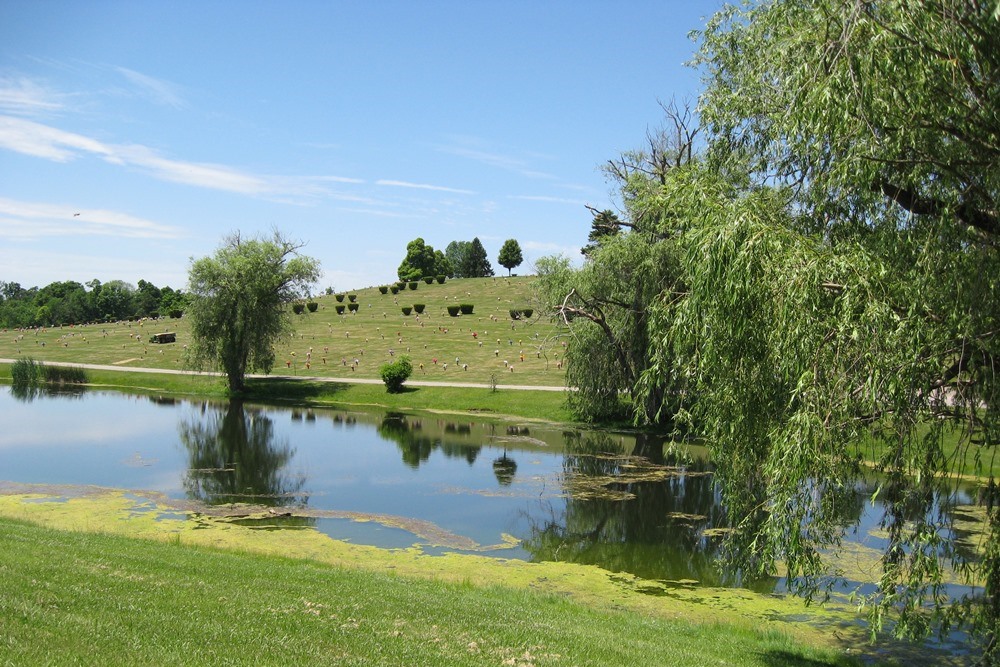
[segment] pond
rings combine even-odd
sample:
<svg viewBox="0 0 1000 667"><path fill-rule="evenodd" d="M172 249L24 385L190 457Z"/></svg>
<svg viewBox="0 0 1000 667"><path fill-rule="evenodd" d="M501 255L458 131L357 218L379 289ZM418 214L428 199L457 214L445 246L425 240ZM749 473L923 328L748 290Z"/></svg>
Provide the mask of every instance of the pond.
<svg viewBox="0 0 1000 667"><path fill-rule="evenodd" d="M311 526L337 539L389 548L418 547L426 553L467 552L509 558L579 562L660 581L705 585L741 585L762 593L786 589L781 577L744 582L721 571L715 562L728 521L705 451L693 446L675 455L661 439L636 434L562 429L534 424L502 424L443 416L296 408L147 397L94 391L17 398L5 387L0 394L0 480L17 483L97 486L155 491L200 506L242 503L274 507L289 529ZM871 488L858 488L841 506L851 558L882 548L879 504L870 502ZM960 491L939 500L945 509L972 502ZM270 530L282 520L268 520Z"/></svg>

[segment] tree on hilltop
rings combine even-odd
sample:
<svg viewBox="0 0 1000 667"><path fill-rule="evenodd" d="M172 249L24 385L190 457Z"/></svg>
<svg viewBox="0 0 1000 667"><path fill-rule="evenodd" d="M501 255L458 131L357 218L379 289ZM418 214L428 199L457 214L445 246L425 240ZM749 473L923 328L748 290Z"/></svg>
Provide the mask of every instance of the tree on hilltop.
<svg viewBox="0 0 1000 667"><path fill-rule="evenodd" d="M510 275L512 268L519 266L523 261L523 255L519 244L516 239L508 239L501 248L498 255L498 263L508 269L508 275Z"/></svg>

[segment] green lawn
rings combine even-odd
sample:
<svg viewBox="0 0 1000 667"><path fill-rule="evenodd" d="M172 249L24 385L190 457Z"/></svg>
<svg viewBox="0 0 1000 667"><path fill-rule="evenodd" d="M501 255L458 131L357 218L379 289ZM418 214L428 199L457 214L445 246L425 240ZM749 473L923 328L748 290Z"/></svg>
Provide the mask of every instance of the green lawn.
<svg viewBox="0 0 1000 667"><path fill-rule="evenodd" d="M520 665L674 665L819 666L848 664L833 653L804 648L777 632L714 623L694 624L584 605L561 597L498 586L447 583L335 567L312 562L96 534L60 531L0 518L0 663L15 665L89 664L98 665Z"/></svg>
<svg viewBox="0 0 1000 667"><path fill-rule="evenodd" d="M494 374L498 383L552 386L564 386L564 372L559 364L564 352L556 325L537 311L529 321L510 319L509 310L531 307L531 277L448 280L443 284L419 282L417 289L382 295L376 287L354 290L358 311L354 314L337 315L336 306L350 303L346 297L341 304L333 295L317 297L318 311L291 316L295 334L276 345L276 363L272 373L298 376L378 378L378 366L403 354L410 354L415 371L412 379L488 384ZM88 325L32 331L0 331L0 358L32 357L36 360L174 369L184 369L184 346L190 341L188 320L167 318L153 321ZM177 332L177 343L150 344L150 335L167 330ZM450 317L447 306L472 303L474 314ZM400 308L418 303L425 304L424 314L404 316Z"/></svg>

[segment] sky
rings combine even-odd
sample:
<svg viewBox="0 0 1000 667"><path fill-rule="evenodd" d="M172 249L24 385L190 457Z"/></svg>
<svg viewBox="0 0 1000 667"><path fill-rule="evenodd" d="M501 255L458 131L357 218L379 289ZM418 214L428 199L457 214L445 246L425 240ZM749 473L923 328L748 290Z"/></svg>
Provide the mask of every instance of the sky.
<svg viewBox="0 0 1000 667"><path fill-rule="evenodd" d="M641 147L648 132L662 126L661 103L697 101L701 74L686 65L696 47L688 35L723 5L721 0L527 1L220 1L0 0L0 280L41 287L55 281L125 280L184 289L191 260L213 254L229 234L269 237L275 230L304 245L300 252L320 260L323 275L315 291L357 289L394 281L408 242L418 237L441 251L452 241L480 238L498 275L505 273L496 256L505 239L517 239L526 261L514 271L526 275L540 256L562 254L577 262L590 229L588 206L615 209L617 201L599 166L624 151Z"/></svg>

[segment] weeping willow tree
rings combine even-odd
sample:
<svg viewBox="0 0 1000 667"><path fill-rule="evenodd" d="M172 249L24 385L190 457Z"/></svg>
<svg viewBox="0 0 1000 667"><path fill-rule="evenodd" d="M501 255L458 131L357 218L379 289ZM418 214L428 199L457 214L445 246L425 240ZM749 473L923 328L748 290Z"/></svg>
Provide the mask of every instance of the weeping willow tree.
<svg viewBox="0 0 1000 667"><path fill-rule="evenodd" d="M831 560L843 534L841 507L852 501L861 475L874 473L886 539L871 593L863 598L877 632L889 621L897 634L917 637L962 626L978 640L984 664L1000 664L1000 500L996 486L1000 333L1000 27L993 3L963 0L861 2L856 0L776 0L723 10L701 31L695 63L704 74L705 89L698 108L705 138L705 153L664 170L625 169L621 182L627 217L621 247L589 259L591 275L620 272L628 243L646 240L640 254L668 264L659 274L672 276L643 294L639 309L617 302L617 313L640 327L646 348L633 385L620 384L639 422L686 424L701 433L711 448L733 525L727 553L731 565L751 575L766 575L782 561L794 586L807 595L821 595L837 571ZM960 544L943 500L962 474L979 484L978 506L966 509L981 522L972 543ZM596 340L607 303L591 299L575 305ZM958 599L948 596L949 570L970 586ZM590 375L598 379L607 360L592 363Z"/></svg>

